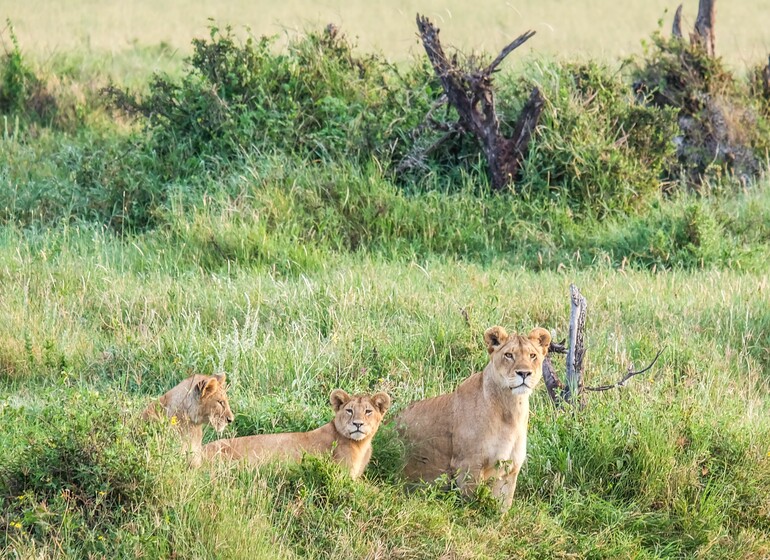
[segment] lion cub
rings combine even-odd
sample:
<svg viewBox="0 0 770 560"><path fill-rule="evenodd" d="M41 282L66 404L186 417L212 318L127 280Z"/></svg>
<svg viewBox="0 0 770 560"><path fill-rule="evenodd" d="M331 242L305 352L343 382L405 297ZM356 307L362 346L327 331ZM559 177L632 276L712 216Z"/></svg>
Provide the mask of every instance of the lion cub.
<svg viewBox="0 0 770 560"><path fill-rule="evenodd" d="M372 453L371 442L381 423L383 416L390 406L391 400L387 393L380 392L373 395L359 395L351 396L341 389L335 389L330 396L330 402L335 413L334 420L314 431L247 436L213 441L203 447L203 456L207 458L222 457L230 459L244 459L256 464L273 459L300 459L304 453L314 454L331 452L334 460L348 469L352 478L356 478L361 475L369 461Z"/></svg>
<svg viewBox="0 0 770 560"><path fill-rule="evenodd" d="M484 335L490 360L482 372L475 373L460 384L454 392L413 403L397 417L396 424L406 444L407 458L404 474L410 480L432 481L444 474L449 475L467 494L481 481L493 479L492 492L506 511L511 505L519 471L525 460L530 395L542 376L542 365L551 341L550 332L537 327L527 335L508 334L502 326L488 328Z"/></svg>
<svg viewBox="0 0 770 560"><path fill-rule="evenodd" d="M190 454L190 466L199 466L201 462L201 454L203 426L208 423L220 434L234 419L226 393L225 374L209 376L196 374L184 380L156 400L150 403L141 415L144 420L160 420L164 415L176 425L183 439L183 451Z"/></svg>

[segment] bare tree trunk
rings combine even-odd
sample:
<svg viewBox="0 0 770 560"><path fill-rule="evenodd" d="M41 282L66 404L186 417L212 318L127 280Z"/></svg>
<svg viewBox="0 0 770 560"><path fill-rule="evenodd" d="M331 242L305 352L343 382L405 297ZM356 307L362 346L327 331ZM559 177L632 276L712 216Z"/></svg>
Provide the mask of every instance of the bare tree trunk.
<svg viewBox="0 0 770 560"><path fill-rule="evenodd" d="M706 53L711 57L715 56L715 50L716 36L715 32L716 12L715 6L716 0L699 0L699 6L698 13L695 24L695 29L691 39L692 44L698 44L705 49Z"/></svg>
<svg viewBox="0 0 770 560"><path fill-rule="evenodd" d="M568 347L563 343L551 342L548 353L543 363L543 376L545 384L552 401L557 408L563 407L565 403L578 406L582 408L585 404L585 392L599 392L623 388L632 377L643 374L651 370L665 349L659 350L650 364L641 370L634 370L633 364L629 364L627 372L623 378L614 383L598 386L584 386L584 370L585 342L584 338L587 307L587 301L574 284L570 286L570 298L571 306L569 326ZM554 370L551 357L556 354L566 354L566 377L567 383L563 384Z"/></svg>
<svg viewBox="0 0 770 560"><path fill-rule="evenodd" d="M566 361L566 384L564 400L571 404L575 398L580 398L582 406L583 382L583 361L585 353L584 336L587 307L587 301L573 283L570 287L571 309L569 327L569 343Z"/></svg>
<svg viewBox="0 0 770 560"><path fill-rule="evenodd" d="M680 4L677 9L675 13L672 28L672 36L676 37L681 39L683 37L681 29L681 19L683 6L684 5Z"/></svg>
<svg viewBox="0 0 770 560"><path fill-rule="evenodd" d="M535 87L514 128L514 137L506 138L500 132L500 124L496 113L494 95L492 89L492 76L506 56L534 35L533 31L526 32L507 45L488 67L465 72L456 67L456 63L448 59L439 41L439 30L425 17L417 14L418 30L428 57L441 82L449 103L458 111L460 129L474 135L478 140L487 160L493 189L501 189L509 185L518 174L522 163L528 151L529 141L544 106L544 100L539 90Z"/></svg>

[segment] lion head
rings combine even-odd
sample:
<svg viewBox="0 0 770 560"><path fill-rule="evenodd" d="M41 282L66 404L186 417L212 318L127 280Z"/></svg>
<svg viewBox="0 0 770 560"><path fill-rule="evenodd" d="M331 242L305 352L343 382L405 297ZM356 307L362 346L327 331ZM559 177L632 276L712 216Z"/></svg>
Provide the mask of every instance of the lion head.
<svg viewBox="0 0 770 560"><path fill-rule="evenodd" d="M223 373L200 380L196 383L194 392L197 397L199 419L199 423L209 423L216 431L221 433L229 423L233 422L234 416L230 408L228 398L226 393L225 374Z"/></svg>
<svg viewBox="0 0 770 560"><path fill-rule="evenodd" d="M490 357L490 362L493 366L493 372L500 386L510 389L514 395L529 395L542 377L542 365L551 341L551 334L543 328L535 328L526 336L514 334L509 335L503 327L495 326L485 330L484 337Z"/></svg>
<svg viewBox="0 0 770 560"><path fill-rule="evenodd" d="M221 374L209 376L197 374L186 379L164 394L158 401L168 417L177 417L182 427L186 425L200 426L209 423L217 432L222 432L234 419L226 392L225 374Z"/></svg>
<svg viewBox="0 0 770 560"><path fill-rule="evenodd" d="M352 396L340 389L335 389L330 396L330 402L335 413L334 426L339 434L352 440L359 441L373 437L379 427L385 413L390 406L391 400L388 394L381 392L371 395L360 395Z"/></svg>

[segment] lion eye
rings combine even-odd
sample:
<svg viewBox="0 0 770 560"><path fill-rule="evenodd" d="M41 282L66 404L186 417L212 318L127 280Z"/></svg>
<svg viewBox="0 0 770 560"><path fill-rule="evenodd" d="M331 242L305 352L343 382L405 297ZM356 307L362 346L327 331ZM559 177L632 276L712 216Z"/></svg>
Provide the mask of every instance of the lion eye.
<svg viewBox="0 0 770 560"><path fill-rule="evenodd" d="M353 413L353 409L352 408L348 408L347 410L346 408L346 412L350 415L354 414Z"/></svg>
<svg viewBox="0 0 770 560"><path fill-rule="evenodd" d="M534 361L537 359L537 354L533 353L530 354L530 358L533 362Z"/></svg>
<svg viewBox="0 0 770 560"><path fill-rule="evenodd" d="M506 352L504 355L505 358L510 360L513 359L513 354L509 352Z"/></svg>
<svg viewBox="0 0 770 560"><path fill-rule="evenodd" d="M367 409L365 412L366 416L371 415L372 411L371 409Z"/></svg>

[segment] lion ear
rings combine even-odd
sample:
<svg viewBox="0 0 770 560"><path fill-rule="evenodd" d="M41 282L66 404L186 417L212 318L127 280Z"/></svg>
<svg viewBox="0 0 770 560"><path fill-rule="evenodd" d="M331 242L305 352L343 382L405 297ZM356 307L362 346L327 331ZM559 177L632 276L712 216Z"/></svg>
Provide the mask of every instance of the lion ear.
<svg viewBox="0 0 770 560"><path fill-rule="evenodd" d="M488 351L490 354L497 348L502 345L508 340L509 336L506 330L501 326L493 326L486 330L484 334L484 339L487 345Z"/></svg>
<svg viewBox="0 0 770 560"><path fill-rule="evenodd" d="M375 407L379 410L382 415L384 415L390 407L391 403L391 397L386 393L382 392L378 392L371 397L371 400Z"/></svg>
<svg viewBox="0 0 770 560"><path fill-rule="evenodd" d="M215 377L221 386L224 386L226 381L226 374L227 373L223 372L219 374L214 374L213 377Z"/></svg>
<svg viewBox="0 0 770 560"><path fill-rule="evenodd" d="M543 356L546 356L552 339L551 335L545 328L537 327L530 332L528 336L529 340L535 345L539 347Z"/></svg>
<svg viewBox="0 0 770 560"><path fill-rule="evenodd" d="M331 392L330 398L330 402L334 411L336 412L344 405L351 400L350 395L341 389L336 389Z"/></svg>
<svg viewBox="0 0 770 560"><path fill-rule="evenodd" d="M196 392L198 393L199 399L203 400L211 395L216 392L219 388L219 382L216 377L211 377L206 378L200 381L196 384Z"/></svg>

